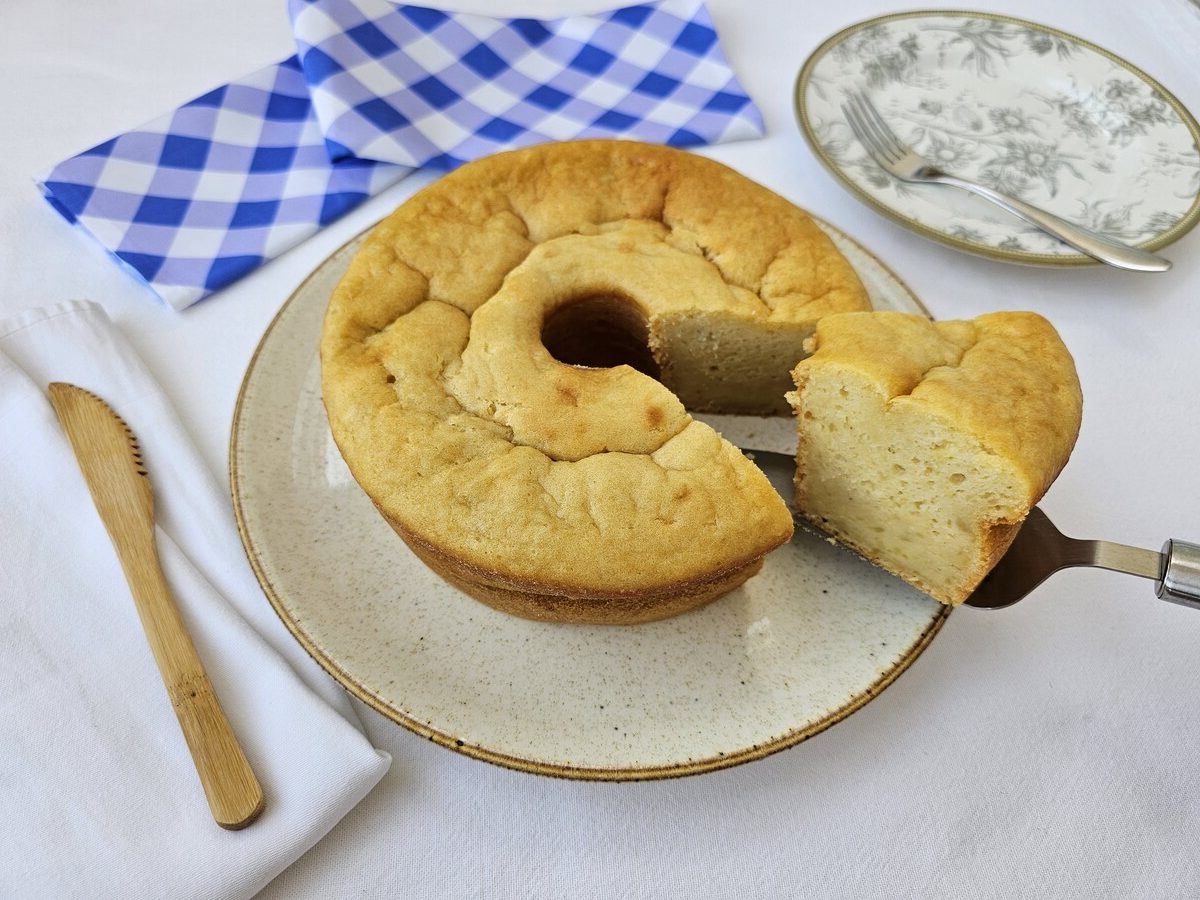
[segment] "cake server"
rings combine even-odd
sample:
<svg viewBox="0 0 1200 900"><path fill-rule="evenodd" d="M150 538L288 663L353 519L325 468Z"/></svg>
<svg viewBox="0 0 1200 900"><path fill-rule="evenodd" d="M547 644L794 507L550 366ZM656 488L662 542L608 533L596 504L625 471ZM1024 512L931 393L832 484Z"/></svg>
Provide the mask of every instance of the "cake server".
<svg viewBox="0 0 1200 900"><path fill-rule="evenodd" d="M1039 507L1033 507L1006 553L963 604L984 609L998 609L1012 605L1024 598L1052 574L1064 568L1087 566L1126 573L1155 581L1157 597L1200 610L1200 545L1179 540L1167 539L1161 551L1153 551L1100 540L1081 540L1064 536ZM744 448L744 452L765 470L779 490L779 472L789 469L794 474L795 458L782 453ZM815 528L792 511L797 525ZM783 495L791 508L791 494L784 490Z"/></svg>
<svg viewBox="0 0 1200 900"><path fill-rule="evenodd" d="M240 829L251 823L264 809L263 792L226 718L163 576L156 548L152 490L136 439L126 424L103 400L79 387L64 383L49 384L49 398L69 439L98 512L112 542L128 582L144 630L196 768L214 820L223 828Z"/></svg>
<svg viewBox="0 0 1200 900"><path fill-rule="evenodd" d="M1039 507L1033 507L1006 553L964 603L969 606L990 609L1004 608L1018 602L1053 573L1065 568L1085 566L1102 568L1155 580L1157 597L1200 610L1200 545L1173 539L1166 540L1161 552L1132 547L1108 541L1074 539L1062 534Z"/></svg>

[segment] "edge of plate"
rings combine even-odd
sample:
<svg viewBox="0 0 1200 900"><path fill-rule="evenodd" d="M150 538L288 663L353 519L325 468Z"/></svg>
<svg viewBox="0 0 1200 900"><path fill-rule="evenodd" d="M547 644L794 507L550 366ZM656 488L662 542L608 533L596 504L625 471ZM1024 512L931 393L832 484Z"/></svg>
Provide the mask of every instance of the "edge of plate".
<svg viewBox="0 0 1200 900"><path fill-rule="evenodd" d="M285 627L303 648L347 692L389 720L441 746L467 756L517 771L575 780L620 782L666 779L706 773L757 760L796 745L842 721L875 698L911 666L933 640L953 609L942 605L928 625L895 664L849 701L819 720L767 742L737 752L671 765L620 769L596 768L547 763L507 754L472 745L411 718L375 694L332 659L294 622L261 563L244 517L240 496L237 459L239 424L248 385L259 357L271 334L292 303L325 264L363 237L374 226L369 226L336 249L299 284L275 314L256 345L240 384L231 422L228 464L229 485L237 528L246 556L266 597ZM854 245L898 282L927 317L933 318L921 300L891 268L844 231L814 216L815 220Z"/></svg>
<svg viewBox="0 0 1200 900"><path fill-rule="evenodd" d="M881 214L905 228L944 245L977 256L1000 261L1057 268L1094 267L1104 264L1084 254L1062 255L1003 250L965 240L914 221L881 202L846 176L821 146L810 125L805 97L812 70L831 48L851 34L873 25L922 16L969 16L1025 26L1074 42L1099 54L1134 74L1155 89L1178 115L1191 134L1195 146L1200 150L1200 125L1187 108L1162 84L1138 67L1112 52L1087 40L1056 28L1021 18L988 12L957 9L920 9L877 16L853 24L828 37L811 53L799 71L794 86L794 113L802 134L820 163L851 193ZM1145 250L1157 250L1178 240L1200 223L1200 190L1185 215L1169 229L1138 245Z"/></svg>

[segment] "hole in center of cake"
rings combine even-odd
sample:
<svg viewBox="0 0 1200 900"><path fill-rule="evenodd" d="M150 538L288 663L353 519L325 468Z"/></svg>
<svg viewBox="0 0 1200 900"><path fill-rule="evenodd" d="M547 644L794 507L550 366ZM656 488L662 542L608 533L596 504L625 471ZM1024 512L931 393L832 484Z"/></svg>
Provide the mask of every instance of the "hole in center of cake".
<svg viewBox="0 0 1200 900"><path fill-rule="evenodd" d="M649 348L649 327L647 318L633 301L616 294L586 295L559 306L545 319L541 335L544 346L556 360L574 366L593 368L609 368L625 364L654 378L660 379L660 369Z"/></svg>

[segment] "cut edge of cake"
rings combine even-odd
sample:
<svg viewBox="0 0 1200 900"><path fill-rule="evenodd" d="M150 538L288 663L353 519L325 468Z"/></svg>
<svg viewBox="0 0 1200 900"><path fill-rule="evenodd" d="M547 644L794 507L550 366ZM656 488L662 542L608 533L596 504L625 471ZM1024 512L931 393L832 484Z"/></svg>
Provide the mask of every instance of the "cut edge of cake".
<svg viewBox="0 0 1200 900"><path fill-rule="evenodd" d="M810 343L811 355L792 370L796 389L787 395L797 419L796 510L818 529L943 603L956 605L964 601L1006 550L1026 516L1065 465L1078 434L1082 401L1073 361L1050 323L1033 313L995 313L967 322L936 322L906 313L876 312L822 318Z"/></svg>

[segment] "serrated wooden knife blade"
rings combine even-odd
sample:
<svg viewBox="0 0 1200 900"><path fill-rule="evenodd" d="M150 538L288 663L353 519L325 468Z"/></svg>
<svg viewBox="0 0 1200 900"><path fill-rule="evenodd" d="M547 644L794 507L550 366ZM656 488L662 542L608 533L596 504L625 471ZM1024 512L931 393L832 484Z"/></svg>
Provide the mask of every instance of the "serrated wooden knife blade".
<svg viewBox="0 0 1200 900"><path fill-rule="evenodd" d="M48 385L51 403L68 437L96 507L113 544L131 590L141 622L191 754L214 819L224 828L239 829L251 823L264 809L263 792L227 720L163 576L158 557L154 533L153 493L136 438L122 419L102 399L78 386L59 382Z"/></svg>

